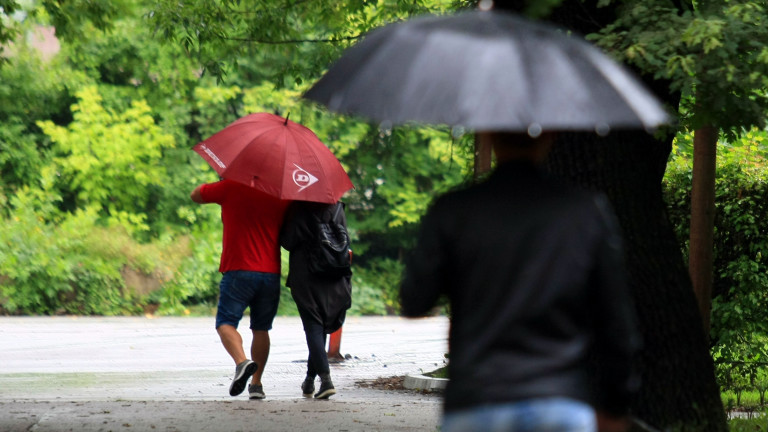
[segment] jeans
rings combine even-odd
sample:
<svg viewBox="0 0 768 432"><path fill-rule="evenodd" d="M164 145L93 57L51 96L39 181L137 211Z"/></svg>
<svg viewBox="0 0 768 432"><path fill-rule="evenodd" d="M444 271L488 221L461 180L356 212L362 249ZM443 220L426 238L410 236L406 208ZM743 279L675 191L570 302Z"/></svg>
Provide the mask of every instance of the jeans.
<svg viewBox="0 0 768 432"><path fill-rule="evenodd" d="M216 317L216 329L223 324L230 325L237 328L246 308L250 306L250 330L265 331L271 330L273 321L278 309L280 294L280 274L246 271L229 271L224 274L220 283L220 293Z"/></svg>
<svg viewBox="0 0 768 432"><path fill-rule="evenodd" d="M443 419L442 432L566 432L593 432L597 431L595 412L591 406L579 401L562 398L544 398L519 401L501 404L480 406L464 410L446 413Z"/></svg>

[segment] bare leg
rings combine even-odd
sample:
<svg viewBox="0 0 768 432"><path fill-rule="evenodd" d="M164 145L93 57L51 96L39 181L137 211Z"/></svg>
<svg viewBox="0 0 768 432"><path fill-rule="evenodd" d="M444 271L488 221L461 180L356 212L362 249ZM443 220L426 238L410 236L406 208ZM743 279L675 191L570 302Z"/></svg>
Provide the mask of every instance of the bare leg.
<svg viewBox="0 0 768 432"><path fill-rule="evenodd" d="M236 365L247 359L244 352L242 338L236 328L230 325L224 324L218 327L217 330L223 345L228 353L233 359ZM259 368L262 369L262 364L259 362Z"/></svg>
<svg viewBox="0 0 768 432"><path fill-rule="evenodd" d="M261 385L261 380L266 363L269 355L270 347L270 339L268 331L262 331L252 330L253 336L251 351L252 360L258 364L258 369L252 377L251 384L254 385Z"/></svg>

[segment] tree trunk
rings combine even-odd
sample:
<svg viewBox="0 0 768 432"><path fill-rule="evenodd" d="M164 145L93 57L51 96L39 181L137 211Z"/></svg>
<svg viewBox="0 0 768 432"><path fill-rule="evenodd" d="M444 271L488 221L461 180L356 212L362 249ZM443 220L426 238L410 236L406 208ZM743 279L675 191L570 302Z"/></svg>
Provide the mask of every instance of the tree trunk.
<svg viewBox="0 0 768 432"><path fill-rule="evenodd" d="M490 171L492 159L492 147L486 142L481 142L475 135L474 154L474 166L473 179L477 181Z"/></svg>
<svg viewBox="0 0 768 432"><path fill-rule="evenodd" d="M696 431L727 431L727 423L714 372L714 366L702 328L702 321L682 253L668 218L661 190L661 183L671 149L671 136L661 142L643 131L612 132L603 139L592 133L570 133L560 135L550 156L549 167L552 172L582 187L603 191L612 202L624 235L630 286L636 306L643 339L643 346L638 366L642 379L641 391L632 406L632 415L657 429ZM581 34L592 33L614 21L618 2L597 9L596 2L565 0L550 16L550 20ZM674 108L679 104L679 95L671 92L667 83L648 79L647 83L660 98ZM519 10L523 0L496 0L496 8Z"/></svg>
<svg viewBox="0 0 768 432"><path fill-rule="evenodd" d="M689 271L703 324L704 334L709 335L713 273L713 239L714 233L716 153L718 130L711 126L704 126L694 132L694 153L692 187L689 256Z"/></svg>
<svg viewBox="0 0 768 432"><path fill-rule="evenodd" d="M581 186L606 193L615 209L624 236L630 286L637 310L643 338L643 346L638 365L642 378L641 391L631 407L633 416L661 430L727 431L725 415L714 373L714 367L701 326L697 305L681 252L668 219L661 191L661 180L670 148L670 140L660 142L644 132L614 132L604 139L591 134L561 134L550 155L549 166L552 172Z"/></svg>

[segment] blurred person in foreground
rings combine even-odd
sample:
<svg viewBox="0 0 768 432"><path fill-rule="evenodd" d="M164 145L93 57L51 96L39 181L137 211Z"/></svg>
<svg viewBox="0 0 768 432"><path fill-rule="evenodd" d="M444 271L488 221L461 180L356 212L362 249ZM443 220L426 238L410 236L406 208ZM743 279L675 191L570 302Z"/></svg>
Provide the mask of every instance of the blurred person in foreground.
<svg viewBox="0 0 768 432"><path fill-rule="evenodd" d="M422 220L417 246L408 260L401 288L402 313L410 318L427 315L443 295L449 300L450 314L448 382L444 399L443 432L491 431L621 431L629 426L628 410L639 383L632 366L639 342L634 310L626 283L621 239L612 209L604 195L574 189L547 176L541 167L555 136L547 132L535 139L523 134L486 132L477 136L492 145L498 166L486 181L439 197Z"/></svg>
<svg viewBox="0 0 768 432"><path fill-rule="evenodd" d="M220 205L223 228L222 251L219 270L222 274L216 317L216 329L224 347L236 364L235 374L229 389L230 396L237 396L244 391L249 378L252 384L248 386L249 399L262 399L266 398L261 381L270 350L270 330L279 305L281 266L279 235L284 215L290 201L284 201L241 183L225 179L218 182L200 185L191 192L191 200L200 204L215 203ZM242 338L237 329L246 307L250 307L250 326L252 337L250 353L252 359L248 359L244 351Z"/></svg>

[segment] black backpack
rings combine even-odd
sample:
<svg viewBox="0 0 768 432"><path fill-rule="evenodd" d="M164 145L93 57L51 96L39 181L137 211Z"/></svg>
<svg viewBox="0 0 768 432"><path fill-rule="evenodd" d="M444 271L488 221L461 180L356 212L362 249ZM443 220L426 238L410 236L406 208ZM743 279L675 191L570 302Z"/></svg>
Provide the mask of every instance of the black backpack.
<svg viewBox="0 0 768 432"><path fill-rule="evenodd" d="M318 223L315 229L315 237L309 247L309 269L313 274L331 277L341 277L351 275L351 258L350 241L346 227L342 224L343 202L335 203L334 214L328 223Z"/></svg>

